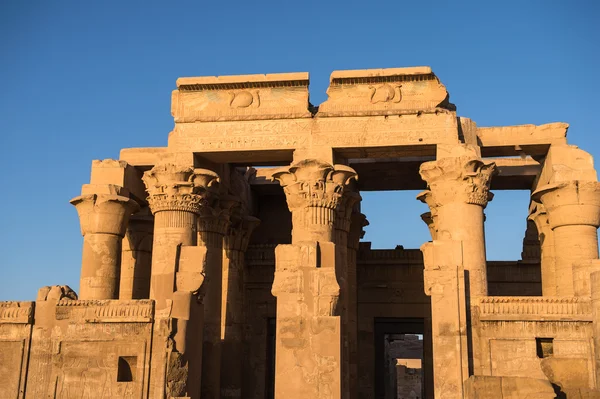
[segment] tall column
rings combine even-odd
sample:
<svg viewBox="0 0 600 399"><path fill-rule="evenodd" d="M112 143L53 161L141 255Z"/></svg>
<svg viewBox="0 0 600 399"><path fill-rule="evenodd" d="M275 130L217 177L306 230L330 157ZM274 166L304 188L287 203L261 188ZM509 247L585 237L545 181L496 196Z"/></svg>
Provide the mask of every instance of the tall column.
<svg viewBox="0 0 600 399"><path fill-rule="evenodd" d="M244 278L245 272L245 254L252 232L259 225L259 220L251 216L232 217L231 224L224 240L223 279L222 333L223 339L221 370L221 398L242 398L243 347L242 337L244 332L245 314Z"/></svg>
<svg viewBox="0 0 600 399"><path fill-rule="evenodd" d="M548 215L544 206L540 203L532 201L530 208L530 213L528 219L534 222L536 226L540 243L541 255L542 296L557 296L557 285L555 263L554 234L548 220Z"/></svg>
<svg viewBox="0 0 600 399"><path fill-rule="evenodd" d="M82 195L75 198L70 201L76 208L79 216L81 231L84 238L79 296L80 299L119 299L119 284L121 260L121 246L130 214L139 208L136 202L130 199L126 190L119 186L111 185L83 185Z"/></svg>
<svg viewBox="0 0 600 399"><path fill-rule="evenodd" d="M276 249L276 269L272 292L277 298L276 365L275 397L279 399L295 397L318 398L341 398L346 389L342 388L342 339L340 313L338 306L340 287L336 274L336 253L334 241L334 228L345 188L356 176L356 172L347 166L339 165L334 166L317 160L304 160L274 172L273 177L283 186L288 205L292 213L292 245L279 245Z"/></svg>
<svg viewBox="0 0 600 399"><path fill-rule="evenodd" d="M452 156L421 164L420 175L428 184L428 189L417 197L429 205L431 213L422 217L428 225L433 239L432 245L426 243L422 248L425 258L427 251L435 256L429 255L425 265L426 285L426 294L432 297L432 336L434 367L434 380L436 392L440 384L445 385L443 369L448 368L447 351L454 350L452 362L463 367L460 375L461 381L453 380L452 384L459 386L462 393L462 384L470 374L476 374L480 371L478 340L478 328L471 323L471 304L477 297L486 296L488 291L484 226L484 209L493 196L489 191L490 180L495 171L495 164L485 164L472 146L455 146ZM459 397L457 391L440 396L436 393L436 397ZM451 378L459 378L454 373ZM450 308L445 310L446 302Z"/></svg>
<svg viewBox="0 0 600 399"><path fill-rule="evenodd" d="M425 244L421 248L424 259L424 284L425 294L431 297L431 335L433 350L433 380L434 395L435 399L454 399L463 397L463 384L467 379L469 375L467 329L467 312L466 293L463 264L463 249L460 241L446 240L435 240Z"/></svg>
<svg viewBox="0 0 600 399"><path fill-rule="evenodd" d="M369 224L364 214L360 213L358 204L356 204L351 215L351 220L347 243L347 257L348 271L347 276L348 298L348 318L347 322L348 328L349 356L349 388L350 392L349 399L357 399L359 390L358 381L358 293L357 270L357 255L360 239L364 236L364 232L363 228Z"/></svg>
<svg viewBox="0 0 600 399"><path fill-rule="evenodd" d="M487 296L487 281L485 239L484 230L484 215L483 211L492 195L489 191L489 186L491 177L495 171L495 164L486 164L474 154L467 154L456 157L450 157L423 163L420 169L421 176L428 184L429 189L419 195L419 199L429 205L432 216L435 220L436 239L462 241L467 290L470 296Z"/></svg>
<svg viewBox="0 0 600 399"><path fill-rule="evenodd" d="M556 296L574 296L574 278L573 267L574 263L598 258L598 242L597 229L600 224L600 183L593 181L575 181L552 184L540 188L533 193L533 200L540 202L544 205L548 216L548 221L554 236L555 264Z"/></svg>
<svg viewBox="0 0 600 399"><path fill-rule="evenodd" d="M131 217L127 229L123 242L122 253L119 299L149 299L150 285L154 220L149 208L146 207Z"/></svg>
<svg viewBox="0 0 600 399"><path fill-rule="evenodd" d="M158 355L167 349L166 369L155 369L156 381L164 380L163 389L167 391L156 396L200 398L202 359L202 338L204 310L202 301L205 288L204 280L207 257L207 249L197 245L197 217L211 207L218 188L218 175L209 170L178 166L173 164L160 164L144 174L143 179L149 193L148 202L155 219L154 230L150 298L155 299L156 313L154 340L158 346L153 352L158 364L162 360ZM168 343L166 348L161 346L164 341Z"/></svg>
<svg viewBox="0 0 600 399"><path fill-rule="evenodd" d="M222 293L223 281L223 241L229 225L229 211L237 202L236 198L229 196L221 196L219 200L213 203L213 207L205 207L198 220L198 245L206 247L205 271L207 282L204 300L203 362L202 375L202 399L219 399L221 392L221 376L222 342L223 336L221 332Z"/></svg>

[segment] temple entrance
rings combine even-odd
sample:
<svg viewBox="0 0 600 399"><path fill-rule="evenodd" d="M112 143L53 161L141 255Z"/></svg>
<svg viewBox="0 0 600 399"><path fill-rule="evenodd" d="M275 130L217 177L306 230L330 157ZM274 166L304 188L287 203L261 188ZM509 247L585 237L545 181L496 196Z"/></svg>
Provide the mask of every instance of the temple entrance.
<svg viewBox="0 0 600 399"><path fill-rule="evenodd" d="M424 319L387 318L375 318L375 374L376 378L375 385L375 399L425 399L425 387L423 361L424 357Z"/></svg>

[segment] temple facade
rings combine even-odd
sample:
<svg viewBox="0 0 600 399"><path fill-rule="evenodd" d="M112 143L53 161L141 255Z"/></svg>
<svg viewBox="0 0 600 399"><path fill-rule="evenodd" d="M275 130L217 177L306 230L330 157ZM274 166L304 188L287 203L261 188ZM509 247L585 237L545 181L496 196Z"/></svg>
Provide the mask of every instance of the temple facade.
<svg viewBox="0 0 600 399"><path fill-rule="evenodd" d="M600 185L591 155L566 141L567 123L483 128L457 113L446 89L429 67L333 71L326 101L317 107L309 102L308 73L180 78L172 95L173 128L166 147L122 149L119 158L92 161L90 181L71 202L79 215L83 244L79 293L66 286L42 287L33 302L0 302L0 398L305 399L491 399L600 398L600 268L597 229L600 224ZM430 208L422 217L432 237L419 248L371 249L370 243L361 241L370 216L361 213L361 191L421 190L416 199ZM488 261L484 234L485 212L497 190L530 190L530 203L513 204L529 210L521 260Z"/></svg>

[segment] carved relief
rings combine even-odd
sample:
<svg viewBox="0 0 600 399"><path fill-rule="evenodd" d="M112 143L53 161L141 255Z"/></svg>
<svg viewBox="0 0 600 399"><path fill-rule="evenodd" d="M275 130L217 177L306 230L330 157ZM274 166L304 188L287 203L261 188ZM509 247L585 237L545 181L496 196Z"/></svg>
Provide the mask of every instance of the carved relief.
<svg viewBox="0 0 600 399"><path fill-rule="evenodd" d="M370 103L375 104L381 102L389 102L398 103L402 100L402 95L400 89L402 85L398 85L394 86L387 84L376 87L370 86L371 91L370 98Z"/></svg>
<svg viewBox="0 0 600 399"><path fill-rule="evenodd" d="M232 108L246 108L252 106L256 108L260 107L260 100L259 91L257 90L253 92L247 91L229 92L230 96L229 106Z"/></svg>

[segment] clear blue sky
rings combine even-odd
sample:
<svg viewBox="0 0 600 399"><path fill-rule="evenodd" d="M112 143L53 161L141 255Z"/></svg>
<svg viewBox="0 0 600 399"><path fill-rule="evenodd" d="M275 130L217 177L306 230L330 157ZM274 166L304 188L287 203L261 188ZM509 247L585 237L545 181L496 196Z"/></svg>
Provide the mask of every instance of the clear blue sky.
<svg viewBox="0 0 600 399"><path fill-rule="evenodd" d="M569 121L569 140L599 157L598 107L600 54L600 4L595 1L482 1L462 2L372 1L201 1L4 1L0 5L0 87L1 165L4 194L0 198L0 299L34 299L40 286L65 283L78 290L82 240L77 215L69 200L79 194L80 186L88 181L92 159L117 158L121 147L165 146L173 123L170 114L170 94L179 76L192 76L307 71L311 74L311 101L316 104L323 102L331 70L430 65L450 92L459 114L473 119L481 126ZM365 194L364 211L372 223L365 238L378 248L400 245L414 249L430 238L418 215L427 209L414 199L415 192ZM487 210L488 259L519 259L529 193L499 192Z"/></svg>

